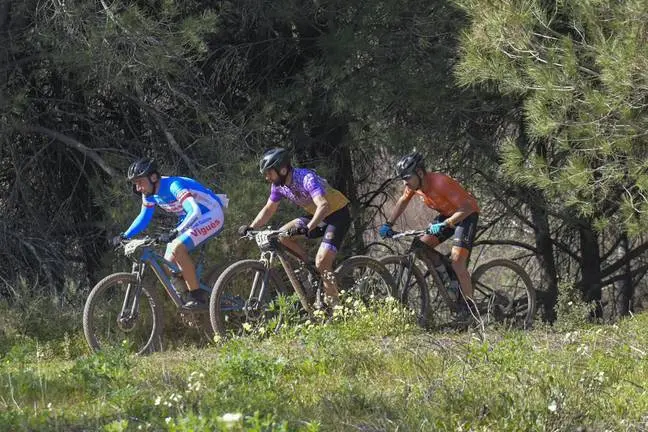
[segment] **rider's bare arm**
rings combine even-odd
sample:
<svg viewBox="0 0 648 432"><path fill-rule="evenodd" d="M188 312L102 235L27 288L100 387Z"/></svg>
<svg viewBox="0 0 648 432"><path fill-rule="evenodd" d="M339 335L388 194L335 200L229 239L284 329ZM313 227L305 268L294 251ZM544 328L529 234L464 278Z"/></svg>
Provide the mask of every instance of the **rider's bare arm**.
<svg viewBox="0 0 648 432"><path fill-rule="evenodd" d="M445 221L452 227L453 227L460 223L467 217L474 212L474 205L470 202L466 201L449 217Z"/></svg>
<svg viewBox="0 0 648 432"><path fill-rule="evenodd" d="M279 201L274 202L270 199L268 199L267 204L263 207L254 220L249 226L255 229L261 227L266 224L275 213L279 206Z"/></svg>
<svg viewBox="0 0 648 432"><path fill-rule="evenodd" d="M412 196L402 195L396 203L395 207L393 209L390 217L387 222L393 224L401 215L409 204L413 195Z"/></svg>
<svg viewBox="0 0 648 432"><path fill-rule="evenodd" d="M178 232L182 232L197 221L203 215L198 204L194 197L190 194L185 194L181 201L182 202L182 206L186 213L186 215L182 222L176 229Z"/></svg>
<svg viewBox="0 0 648 432"><path fill-rule="evenodd" d="M322 220L329 214L330 210L330 205L328 201L324 195L319 195L312 198L313 202L316 206L316 210L307 226L308 230L310 231L317 227Z"/></svg>

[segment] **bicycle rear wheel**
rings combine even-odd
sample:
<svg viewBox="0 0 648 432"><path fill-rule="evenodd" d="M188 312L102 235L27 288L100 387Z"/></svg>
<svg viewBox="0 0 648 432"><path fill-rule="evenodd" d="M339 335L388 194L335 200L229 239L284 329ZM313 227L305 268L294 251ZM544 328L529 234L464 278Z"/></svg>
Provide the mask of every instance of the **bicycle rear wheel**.
<svg viewBox="0 0 648 432"><path fill-rule="evenodd" d="M215 333L225 337L234 336L241 336L247 333L254 333L264 327L267 331L269 326L278 326L281 321L281 312L277 301L283 290L281 283L274 272L267 269L259 260L242 260L231 265L219 276L211 296L209 309L211 325ZM262 283L267 272L267 285Z"/></svg>
<svg viewBox="0 0 648 432"><path fill-rule="evenodd" d="M532 325L535 313L536 303L536 296L532 281L524 269L518 264L507 259L495 259L477 267L472 276L475 303L485 325L499 323L512 328L528 328Z"/></svg>
<svg viewBox="0 0 648 432"><path fill-rule="evenodd" d="M109 348L121 347L138 354L148 353L161 349L162 313L162 305L155 291L143 285L137 299L139 306L133 310L132 306L136 295L137 279L132 273L116 273L105 278L95 285L88 297L85 304L83 316L83 324L86 340L93 351Z"/></svg>
<svg viewBox="0 0 648 432"><path fill-rule="evenodd" d="M392 255L379 259L380 263L384 265L393 277L395 282L395 292L402 303L417 314L417 320L419 325L423 327L427 327L429 309L429 298L428 287L423 274L419 268L414 263L410 273L408 269L408 257L401 255Z"/></svg>
<svg viewBox="0 0 648 432"><path fill-rule="evenodd" d="M342 262L337 268L335 272L339 287L354 295L359 295L363 300L367 301L372 298L383 299L391 296L395 296L396 291L394 279L384 265L374 258L359 255L351 257Z"/></svg>

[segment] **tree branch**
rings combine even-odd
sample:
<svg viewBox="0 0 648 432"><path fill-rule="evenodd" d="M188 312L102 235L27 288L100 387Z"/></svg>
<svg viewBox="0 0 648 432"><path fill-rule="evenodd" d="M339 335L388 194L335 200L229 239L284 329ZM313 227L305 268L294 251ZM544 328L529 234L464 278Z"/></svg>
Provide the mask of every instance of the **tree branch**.
<svg viewBox="0 0 648 432"><path fill-rule="evenodd" d="M601 284L602 287L610 285L618 281L626 278L628 276L624 273L614 276L602 281ZM639 267L630 272L631 279L634 279L637 275L641 274L645 274L648 269L648 264L643 266Z"/></svg>
<svg viewBox="0 0 648 432"><path fill-rule="evenodd" d="M496 240L484 239L486 240L481 240L474 242L474 246L485 245L507 245L519 247L530 251L536 254L538 253L538 250L533 246L527 243L522 242L514 240Z"/></svg>
<svg viewBox="0 0 648 432"><path fill-rule="evenodd" d="M609 248L607 252L606 252L602 255L601 260L603 262L607 260L616 250L618 246L619 246L623 239L623 236L619 236L616 240L614 244Z"/></svg>
<svg viewBox="0 0 648 432"><path fill-rule="evenodd" d="M601 274L601 278L606 277L611 275L622 267L629 262L642 254L648 250L648 242L646 242L625 254L623 258L620 259L606 268L602 269Z"/></svg>
<svg viewBox="0 0 648 432"><path fill-rule="evenodd" d="M195 165L190 158L186 155L165 123L156 109L148 105L141 99L129 96L133 100L152 116L165 136L172 149L179 155L189 169L193 177L198 177L198 171Z"/></svg>
<svg viewBox="0 0 648 432"><path fill-rule="evenodd" d="M44 135L61 142L79 151L86 157L93 161L105 172L113 178L117 175L116 171L101 158L97 152L73 138L56 131L40 126L25 125L20 128L25 132L30 133L36 133Z"/></svg>

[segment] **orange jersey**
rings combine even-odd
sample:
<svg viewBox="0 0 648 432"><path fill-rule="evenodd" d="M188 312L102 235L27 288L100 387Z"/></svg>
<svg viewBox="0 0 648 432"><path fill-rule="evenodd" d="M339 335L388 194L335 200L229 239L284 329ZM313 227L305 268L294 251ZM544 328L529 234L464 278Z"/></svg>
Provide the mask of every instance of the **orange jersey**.
<svg viewBox="0 0 648 432"><path fill-rule="evenodd" d="M429 172L425 174L425 187L418 190L414 190L406 186L403 195L408 200L412 198L415 194L419 195L426 206L436 210L445 217L449 217L465 204L469 205L473 213L479 213L479 208L476 199L462 187L460 183L445 174Z"/></svg>

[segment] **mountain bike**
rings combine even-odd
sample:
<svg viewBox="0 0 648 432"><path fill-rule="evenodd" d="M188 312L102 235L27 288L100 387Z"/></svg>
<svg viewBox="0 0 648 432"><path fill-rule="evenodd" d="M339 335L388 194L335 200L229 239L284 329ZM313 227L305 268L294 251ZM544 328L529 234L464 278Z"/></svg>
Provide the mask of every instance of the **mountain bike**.
<svg viewBox="0 0 648 432"><path fill-rule="evenodd" d="M255 240L261 252L260 260L249 259L238 261L230 266L219 276L210 299L210 318L214 332L223 336L241 335L266 326L271 322L280 323L282 318L279 302L294 292L299 299L299 303L308 316L312 317L318 309L323 309L323 277L312 263L305 262L293 251L285 246L279 241L281 237L289 237L288 232L277 230L250 231L244 238ZM373 298L385 298L393 294L394 281L389 272L379 261L367 256L353 256L346 259L335 269L334 274L339 288L368 302ZM275 266L278 259L279 266Z"/></svg>
<svg viewBox="0 0 648 432"><path fill-rule="evenodd" d="M422 230L411 230L393 235L392 240L410 237L414 237L406 253L402 255L392 255L381 258L380 262L386 266L394 278L398 295L402 302L417 313L419 325L426 327L440 327L451 325L463 302L467 302L459 290L455 295L443 281L435 267L440 263L445 267L451 280L457 280L448 255L444 255L422 241L419 237L426 232ZM536 304L536 294L530 277L520 265L508 259L494 259L478 266L473 272L471 278L474 290L473 297L474 302L473 313L477 312L482 323L487 325L497 323L516 328L529 328L533 322ZM427 268L424 273L417 264L417 260L422 261Z"/></svg>
<svg viewBox="0 0 648 432"><path fill-rule="evenodd" d="M161 350L164 315L162 299L158 291L145 276L148 269L152 271L177 309L181 322L190 327L198 327L211 333L207 316L208 310L207 306L195 309L185 308L181 293L184 282L180 279L181 273L177 266L160 255L154 249L159 243L158 239L149 237L138 239L124 240L119 247L123 247L124 255L133 261L131 271L115 273L104 278L93 287L86 301L83 316L83 326L86 339L93 352L104 348L122 346L135 353L140 354ZM197 275L200 282L200 289L210 293L218 268L211 268L202 279L205 244L198 247L200 253L196 266Z"/></svg>

